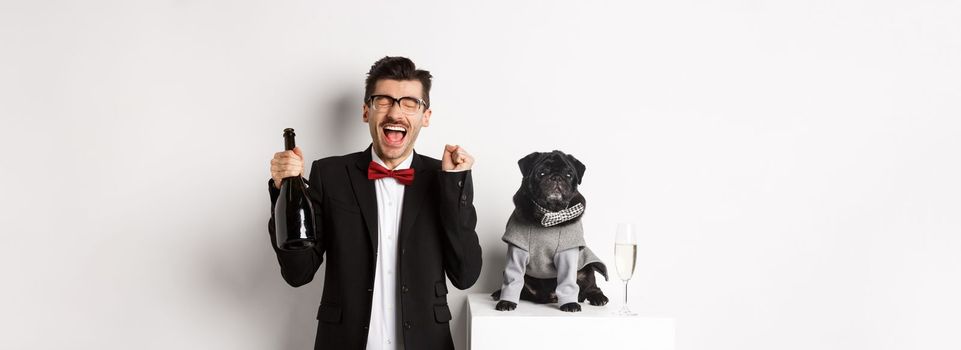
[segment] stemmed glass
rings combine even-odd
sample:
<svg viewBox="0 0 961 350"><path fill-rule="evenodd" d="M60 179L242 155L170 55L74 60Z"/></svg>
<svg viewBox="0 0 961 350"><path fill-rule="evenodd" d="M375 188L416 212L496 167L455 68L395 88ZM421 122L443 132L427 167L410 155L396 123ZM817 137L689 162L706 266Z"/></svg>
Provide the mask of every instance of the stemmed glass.
<svg viewBox="0 0 961 350"><path fill-rule="evenodd" d="M625 289L624 299L625 301L623 307L615 313L620 316L633 316L637 315L628 308L628 283L634 273L637 254L637 242L636 225L632 223L618 223L616 228L615 249L615 258L617 271L620 278L624 281Z"/></svg>

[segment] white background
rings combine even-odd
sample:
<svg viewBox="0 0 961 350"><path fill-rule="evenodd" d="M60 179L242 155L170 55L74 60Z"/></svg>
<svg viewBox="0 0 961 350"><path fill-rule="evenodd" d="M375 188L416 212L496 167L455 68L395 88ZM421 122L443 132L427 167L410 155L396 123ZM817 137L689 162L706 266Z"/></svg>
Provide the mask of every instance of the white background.
<svg viewBox="0 0 961 350"><path fill-rule="evenodd" d="M282 128L294 127L309 160L362 150L370 140L360 115L364 76L372 62L385 55L405 55L434 73L433 119L416 144L419 152L439 158L444 143L460 143L477 157L474 173L479 233L486 260L480 281L468 292L490 292L499 286L506 247L499 240L521 177L515 161L531 151L565 150L588 166L582 189L589 202L584 220L588 244L611 264L615 222L633 220L642 228L638 270L630 290L633 308L643 314L677 318L677 349L959 349L961 211L961 4L957 1L775 0L590 2L516 1L453 2L247 1L117 1L0 1L0 138L3 188L0 205L0 349L306 349L312 346L323 271L312 284L295 289L285 285L267 239L269 158L282 147ZM464 344L464 291L452 291L454 342ZM623 295L620 282L601 284L617 308Z"/></svg>

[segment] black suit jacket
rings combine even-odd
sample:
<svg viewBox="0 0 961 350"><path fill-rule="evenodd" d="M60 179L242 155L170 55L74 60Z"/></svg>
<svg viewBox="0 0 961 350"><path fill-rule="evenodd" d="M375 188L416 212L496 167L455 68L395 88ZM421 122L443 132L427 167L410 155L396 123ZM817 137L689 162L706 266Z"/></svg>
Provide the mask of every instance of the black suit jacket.
<svg viewBox="0 0 961 350"><path fill-rule="evenodd" d="M272 212L268 225L269 236L280 265L282 278L292 286L297 287L310 282L320 265L326 260L327 264L323 292L317 316L318 322L315 349L363 349L366 343L371 311L377 244L377 209L374 182L367 178L368 165L372 158L369 147L365 151L342 156L325 158L313 162L308 183L308 193L315 211L315 225L318 243L313 249L297 252L280 251L276 246ZM402 332L406 349L454 349L449 327L451 315L446 296L448 292L445 276L459 289L467 289L475 283L481 270L482 255L475 230L476 220L470 171L458 172L441 171L440 161L414 152L411 167L415 169L415 181L405 189L398 241L398 332ZM270 179L269 186L272 204L277 200L278 192Z"/></svg>

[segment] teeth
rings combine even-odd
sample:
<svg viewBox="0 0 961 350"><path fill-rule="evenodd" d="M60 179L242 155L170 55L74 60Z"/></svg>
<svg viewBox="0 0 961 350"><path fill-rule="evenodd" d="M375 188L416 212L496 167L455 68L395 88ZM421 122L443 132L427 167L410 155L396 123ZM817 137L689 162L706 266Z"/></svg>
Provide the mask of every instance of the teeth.
<svg viewBox="0 0 961 350"><path fill-rule="evenodd" d="M397 126L386 126L385 129L388 130L404 132L408 131L405 128Z"/></svg>

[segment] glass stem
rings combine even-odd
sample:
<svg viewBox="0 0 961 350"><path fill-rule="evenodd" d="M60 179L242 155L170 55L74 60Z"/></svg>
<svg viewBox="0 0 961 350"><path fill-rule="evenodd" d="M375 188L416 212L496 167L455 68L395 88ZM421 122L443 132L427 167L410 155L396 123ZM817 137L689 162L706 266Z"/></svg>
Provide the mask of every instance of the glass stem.
<svg viewBox="0 0 961 350"><path fill-rule="evenodd" d="M628 284L629 280L625 280L625 297L624 295L625 302L624 307L626 310L628 303Z"/></svg>

